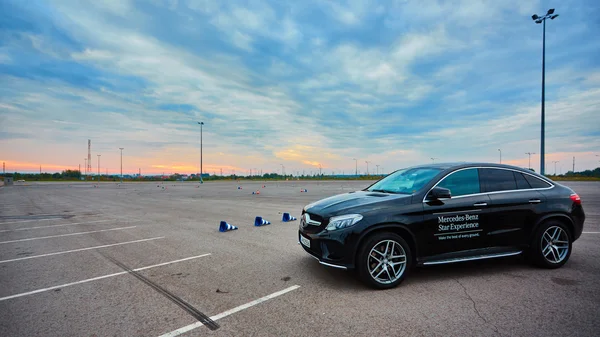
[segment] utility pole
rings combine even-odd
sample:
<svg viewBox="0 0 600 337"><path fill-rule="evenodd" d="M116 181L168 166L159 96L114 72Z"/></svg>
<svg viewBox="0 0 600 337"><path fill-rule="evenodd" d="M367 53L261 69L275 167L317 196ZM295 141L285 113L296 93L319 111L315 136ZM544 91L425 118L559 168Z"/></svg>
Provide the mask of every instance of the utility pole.
<svg viewBox="0 0 600 337"><path fill-rule="evenodd" d="M366 165L367 163L367 169L366 174L368 177L369 173L369 165L370 161L365 161Z"/></svg>
<svg viewBox="0 0 600 337"><path fill-rule="evenodd" d="M534 153L528 152L524 154L528 154L529 158L529 163L528 168L531 169L531 155L536 153Z"/></svg>
<svg viewBox="0 0 600 337"><path fill-rule="evenodd" d="M575 173L575 156L573 156L573 157L572 172Z"/></svg>
<svg viewBox="0 0 600 337"><path fill-rule="evenodd" d="M98 154L97 157L98 155L98 183L100 180L100 156L102 155Z"/></svg>
<svg viewBox="0 0 600 337"><path fill-rule="evenodd" d="M541 107L541 145L540 168L540 174L543 175L545 174L545 27L546 19L549 18L552 20L559 16L558 14L554 14L555 10L553 9L549 9L546 14L540 17L536 14L532 15L532 19L538 24L543 23L543 34L542 67L542 84Z"/></svg>
<svg viewBox="0 0 600 337"><path fill-rule="evenodd" d="M554 176L555 175L556 177L556 164L560 161L553 161L555 168Z"/></svg>
<svg viewBox="0 0 600 337"><path fill-rule="evenodd" d="M199 122L197 123L201 126L200 141L200 183L203 183L202 177L203 169L203 146L202 141L203 143L203 137L202 132L203 134L203 127L204 123L203 122Z"/></svg>
<svg viewBox="0 0 600 337"><path fill-rule="evenodd" d="M357 161L357 159L355 158L352 159L355 160L355 175L358 176Z"/></svg>
<svg viewBox="0 0 600 337"><path fill-rule="evenodd" d="M122 152L124 148L119 148L121 152L120 161L120 166L122 167L120 167L121 183L123 182L122 164Z"/></svg>

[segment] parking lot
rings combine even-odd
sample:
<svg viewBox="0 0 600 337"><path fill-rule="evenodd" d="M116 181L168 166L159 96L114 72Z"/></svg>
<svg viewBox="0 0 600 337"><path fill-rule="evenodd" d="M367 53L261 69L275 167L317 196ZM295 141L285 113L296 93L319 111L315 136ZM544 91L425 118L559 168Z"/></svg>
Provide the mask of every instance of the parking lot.
<svg viewBox="0 0 600 337"><path fill-rule="evenodd" d="M269 336L415 335L430 336L519 336L534 335L557 336L600 336L600 182L564 182L579 194L587 217L582 236L575 244L569 262L557 271L533 268L519 257L431 267L417 269L397 288L380 292L368 289L348 272L322 266L297 244L298 222L280 222L283 211L298 217L304 205L330 195L360 189L371 184L364 181L256 182L163 183L100 183L97 188L91 183L18 183L0 190L0 336L160 336L164 335ZM239 227L236 231L220 233L218 227L221 219ZM263 227L253 227L255 216L261 216L273 223Z"/></svg>

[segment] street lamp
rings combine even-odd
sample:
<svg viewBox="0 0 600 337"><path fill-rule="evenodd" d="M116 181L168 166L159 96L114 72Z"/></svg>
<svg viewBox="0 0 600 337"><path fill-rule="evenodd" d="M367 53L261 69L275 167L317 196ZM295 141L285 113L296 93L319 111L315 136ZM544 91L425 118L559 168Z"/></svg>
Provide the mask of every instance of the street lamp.
<svg viewBox="0 0 600 337"><path fill-rule="evenodd" d="M100 180L100 159L101 155L100 154L96 155L98 156L98 183Z"/></svg>
<svg viewBox="0 0 600 337"><path fill-rule="evenodd" d="M369 165L370 161L365 161L365 162L367 165L367 177L369 174Z"/></svg>
<svg viewBox="0 0 600 337"><path fill-rule="evenodd" d="M280 164L282 168L282 176L285 176L285 168L283 164Z"/></svg>
<svg viewBox="0 0 600 337"><path fill-rule="evenodd" d="M529 164L528 168L531 169L531 155L536 153L534 153L528 152L524 154L528 154L529 158Z"/></svg>
<svg viewBox="0 0 600 337"><path fill-rule="evenodd" d="M430 159L432 160L432 163L434 163L436 158L437 160L438 158L431 157Z"/></svg>
<svg viewBox="0 0 600 337"><path fill-rule="evenodd" d="M499 161L500 165L501 164L502 154L501 149L498 149L500 158Z"/></svg>
<svg viewBox="0 0 600 337"><path fill-rule="evenodd" d="M203 159L202 146L203 148L202 141L203 137L202 135L203 131L203 127L204 123L203 122L199 122L197 123L201 126L200 141L200 183L203 183L202 177L203 167L202 168L203 163Z"/></svg>
<svg viewBox="0 0 600 337"><path fill-rule="evenodd" d="M357 159L355 158L352 159L355 160L355 175L358 176L357 161Z"/></svg>
<svg viewBox="0 0 600 337"><path fill-rule="evenodd" d="M543 46L542 69L542 84L541 107L541 145L540 168L540 174L544 175L545 171L545 167L544 163L545 157L545 23L547 18L550 18L552 20L559 16L558 14L554 14L555 10L550 8L545 15L541 17L536 14L532 15L532 19L538 24L543 23Z"/></svg>
<svg viewBox="0 0 600 337"><path fill-rule="evenodd" d="M376 175L379 175L379 166L381 165L377 165L376 163Z"/></svg>
<svg viewBox="0 0 600 337"><path fill-rule="evenodd" d="M122 165L122 152L124 148L119 148L121 152L120 159L120 170L121 180L121 184L123 181Z"/></svg>
<svg viewBox="0 0 600 337"><path fill-rule="evenodd" d="M556 163L560 162L558 161L553 161L555 168L554 176L555 175L556 177Z"/></svg>

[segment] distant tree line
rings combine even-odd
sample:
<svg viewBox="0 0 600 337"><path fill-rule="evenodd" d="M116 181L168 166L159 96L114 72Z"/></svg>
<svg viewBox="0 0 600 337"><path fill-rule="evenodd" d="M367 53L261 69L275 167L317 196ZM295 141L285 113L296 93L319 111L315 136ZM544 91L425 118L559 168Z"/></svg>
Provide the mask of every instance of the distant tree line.
<svg viewBox="0 0 600 337"><path fill-rule="evenodd" d="M593 177L600 178L600 167L599 167L592 170L587 170L579 172L568 171L567 173L558 176L571 177Z"/></svg>
<svg viewBox="0 0 600 337"><path fill-rule="evenodd" d="M225 176L205 174L202 175L204 181L227 180L236 180L240 179L249 180L280 180L291 179L311 180L326 179L330 180L334 179L347 180L351 179L366 180L373 180L380 179L382 175L362 175L358 176L346 175L302 175L298 176L288 175L283 175L276 173L266 173L262 175L247 176L241 175L231 175ZM17 172L4 174L9 177L12 176L14 180L38 181L61 180L65 181L82 180L97 180L97 175L84 175L78 170L64 170L59 173L21 173ZM188 176L177 173L164 176L160 175L152 176L138 176L124 175L122 180L131 181L199 181L199 175L193 175ZM600 167L593 170L587 170L579 172L568 171L567 173L555 176L566 178L600 178ZM101 181L120 181L120 175L101 175ZM550 178L555 175L547 174Z"/></svg>

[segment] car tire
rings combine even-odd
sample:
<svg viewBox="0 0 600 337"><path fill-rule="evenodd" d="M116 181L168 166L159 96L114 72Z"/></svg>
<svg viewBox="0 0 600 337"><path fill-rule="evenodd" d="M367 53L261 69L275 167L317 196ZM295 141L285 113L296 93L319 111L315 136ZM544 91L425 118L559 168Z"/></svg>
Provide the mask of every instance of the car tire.
<svg viewBox="0 0 600 337"><path fill-rule="evenodd" d="M395 287L403 281L410 270L412 266L412 254L409 246L403 238L395 233L387 232L381 232L368 237L364 242L359 249L357 257L357 271L360 279L369 286L376 289L387 289Z"/></svg>
<svg viewBox="0 0 600 337"><path fill-rule="evenodd" d="M554 220L550 220L541 225L536 232L528 255L534 264L540 267L550 269L555 269L564 265L568 260L571 254L572 248L572 234L568 227L561 222Z"/></svg>

